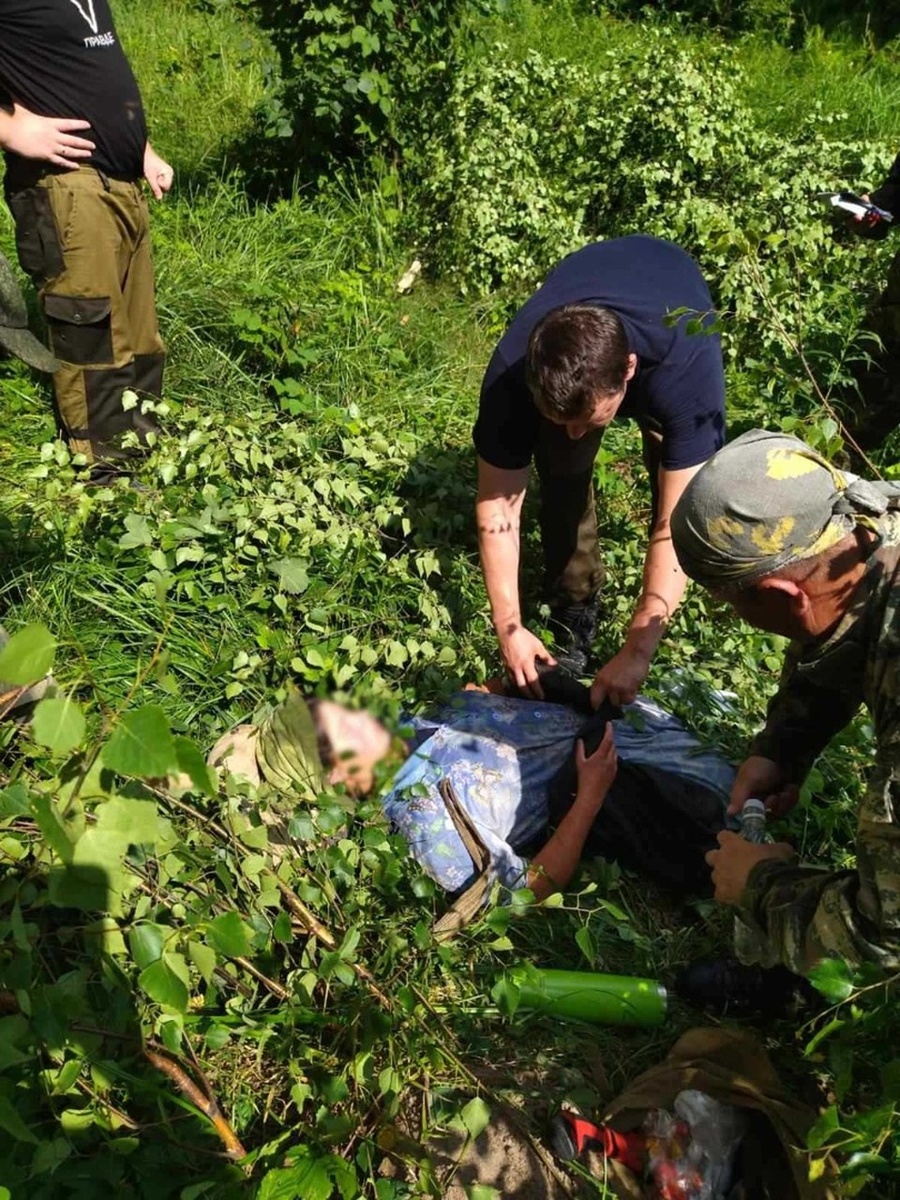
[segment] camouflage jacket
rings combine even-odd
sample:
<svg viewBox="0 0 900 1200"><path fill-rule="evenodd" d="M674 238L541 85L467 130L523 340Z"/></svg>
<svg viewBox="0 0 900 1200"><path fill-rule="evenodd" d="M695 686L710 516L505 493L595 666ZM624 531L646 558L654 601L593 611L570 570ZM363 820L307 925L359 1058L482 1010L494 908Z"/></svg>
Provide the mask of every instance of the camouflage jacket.
<svg viewBox="0 0 900 1200"><path fill-rule="evenodd" d="M788 778L800 781L831 737L848 723L863 702L871 715L875 737L875 760L859 812L856 849L857 870L828 871L790 862L763 862L752 871L740 905L742 916L763 935L765 964L780 962L800 972L824 957L841 957L851 963L876 960L888 968L900 967L900 512L890 511L879 520L880 539L845 617L828 637L814 644L790 647L779 689L769 707L767 725L750 750L780 763Z"/></svg>

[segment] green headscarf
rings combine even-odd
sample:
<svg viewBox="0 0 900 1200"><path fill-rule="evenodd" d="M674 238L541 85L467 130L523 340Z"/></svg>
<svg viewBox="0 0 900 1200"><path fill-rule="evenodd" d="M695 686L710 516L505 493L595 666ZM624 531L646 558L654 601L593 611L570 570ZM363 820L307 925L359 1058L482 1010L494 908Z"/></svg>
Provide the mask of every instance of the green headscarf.
<svg viewBox="0 0 900 1200"><path fill-rule="evenodd" d="M889 483L872 483L839 470L794 436L754 429L720 449L696 474L676 505L670 522L676 556L686 574L708 588L746 587L794 562L820 555L849 535L858 524L875 529L877 520L887 509L890 498L900 496L900 485Z"/></svg>
<svg viewBox="0 0 900 1200"><path fill-rule="evenodd" d="M282 790L289 790L298 783L309 799L313 799L325 789L325 773L320 757L317 731L307 704L300 692L291 686L285 701L273 709L259 725L256 749L256 759L263 776L270 785Z"/></svg>

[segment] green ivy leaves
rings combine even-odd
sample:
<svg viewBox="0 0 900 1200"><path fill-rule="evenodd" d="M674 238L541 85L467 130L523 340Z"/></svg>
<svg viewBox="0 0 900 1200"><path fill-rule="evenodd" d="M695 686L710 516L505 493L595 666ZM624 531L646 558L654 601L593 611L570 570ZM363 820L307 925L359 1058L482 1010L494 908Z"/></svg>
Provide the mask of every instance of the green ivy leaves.
<svg viewBox="0 0 900 1200"><path fill-rule="evenodd" d="M53 665L56 641L44 626L33 623L14 634L0 652L0 678L4 683L25 686L35 683L49 673Z"/></svg>
<svg viewBox="0 0 900 1200"><path fill-rule="evenodd" d="M157 705L149 704L134 711L125 713L102 751L102 760L105 766L124 775L151 778L164 776L178 768L178 760L175 746L165 713Z"/></svg>

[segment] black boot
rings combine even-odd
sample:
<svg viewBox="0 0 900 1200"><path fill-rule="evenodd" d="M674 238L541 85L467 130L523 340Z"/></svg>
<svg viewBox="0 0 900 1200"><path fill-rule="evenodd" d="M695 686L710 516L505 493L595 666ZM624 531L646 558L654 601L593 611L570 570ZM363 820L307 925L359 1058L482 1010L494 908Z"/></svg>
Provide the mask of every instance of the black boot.
<svg viewBox="0 0 900 1200"><path fill-rule="evenodd" d="M672 990L679 998L714 1015L722 1016L775 1018L784 1016L812 1003L816 994L808 981L780 965L770 968L741 964L735 957L692 963L680 970L673 981Z"/></svg>
<svg viewBox="0 0 900 1200"><path fill-rule="evenodd" d="M554 635L554 654L560 667L573 677L579 678L588 674L594 642L596 637L601 607L599 596L595 595L582 602L553 607L548 624Z"/></svg>

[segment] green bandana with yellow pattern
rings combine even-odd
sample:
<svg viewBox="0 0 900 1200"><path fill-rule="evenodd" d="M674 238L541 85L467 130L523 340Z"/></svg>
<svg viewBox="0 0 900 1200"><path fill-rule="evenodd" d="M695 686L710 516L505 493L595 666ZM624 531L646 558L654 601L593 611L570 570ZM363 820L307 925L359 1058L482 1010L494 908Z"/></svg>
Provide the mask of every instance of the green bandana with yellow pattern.
<svg viewBox="0 0 900 1200"><path fill-rule="evenodd" d="M744 588L792 563L820 555L849 535L858 524L874 529L880 516L900 501L900 484L872 483L838 469L795 436L755 429L738 437L715 454L693 478L675 507L670 523L674 547L683 570L691 578L711 589Z"/></svg>

